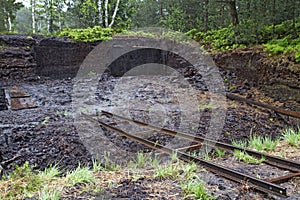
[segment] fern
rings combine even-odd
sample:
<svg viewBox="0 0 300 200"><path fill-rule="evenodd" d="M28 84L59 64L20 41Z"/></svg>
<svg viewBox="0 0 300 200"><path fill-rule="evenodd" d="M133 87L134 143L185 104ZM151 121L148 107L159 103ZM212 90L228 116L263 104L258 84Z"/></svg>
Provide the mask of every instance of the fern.
<svg viewBox="0 0 300 200"><path fill-rule="evenodd" d="M67 28L56 34L59 37L67 37L71 39L76 41L87 42L94 42L105 41L111 38L114 34L122 32L122 30L109 28L103 28L99 26L94 26L96 27L90 28L91 27L84 29L71 29Z"/></svg>

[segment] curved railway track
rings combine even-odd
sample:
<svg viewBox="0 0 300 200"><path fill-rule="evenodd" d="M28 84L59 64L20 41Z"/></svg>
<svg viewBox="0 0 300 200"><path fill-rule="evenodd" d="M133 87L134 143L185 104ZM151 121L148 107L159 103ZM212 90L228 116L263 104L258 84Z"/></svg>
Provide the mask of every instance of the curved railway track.
<svg viewBox="0 0 300 200"><path fill-rule="evenodd" d="M285 182L293 177L300 176L300 163L269 155L259 152L247 149L244 149L227 144L189 134L174 131L144 123L140 121L134 120L105 111L101 111L97 116L92 116L82 113L83 116L88 119L99 124L103 128L115 132L147 147L164 153L171 154L175 152L181 160L189 162L192 161L204 167L209 171L220 175L230 180L243 184L245 184L262 192L269 193L283 197L287 197L287 189L276 184L277 183ZM214 148L219 148L231 152L235 150L241 150L257 158L265 158L265 163L283 169L293 172L283 177L277 177L267 180L262 180L220 165L214 164L201 158L190 155L187 151L199 149L203 144L208 145ZM126 123L132 126L142 127L148 129L149 134L154 131L198 143L194 145L175 149L153 142L143 138L138 135L140 133L128 133L116 126L120 123Z"/></svg>

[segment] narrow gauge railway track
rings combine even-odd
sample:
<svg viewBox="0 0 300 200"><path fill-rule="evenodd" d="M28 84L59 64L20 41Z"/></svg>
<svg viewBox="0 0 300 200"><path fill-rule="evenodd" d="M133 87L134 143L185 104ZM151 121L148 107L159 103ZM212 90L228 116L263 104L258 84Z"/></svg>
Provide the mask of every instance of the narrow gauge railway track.
<svg viewBox="0 0 300 200"><path fill-rule="evenodd" d="M244 102L248 104L253 105L270 110L271 110L277 113L292 117L300 119L300 112L299 112L288 110L270 105L259 102L249 99L241 97L237 95L235 95L231 93L226 93L226 97L229 99L241 102Z"/></svg>
<svg viewBox="0 0 300 200"><path fill-rule="evenodd" d="M181 160L189 162L192 161L204 167L209 171L213 172L233 181L243 184L247 184L251 187L263 192L272 194L283 197L287 197L287 189L275 183L280 183L285 182L293 177L300 176L300 163L288 160L258 152L233 146L228 144L188 134L174 131L150 125L140 121L134 120L105 111L101 111L99 114L110 120L122 120L120 121L113 121L109 123L106 122L102 119L98 118L82 113L82 115L88 119L97 123L102 127L106 129L120 134L151 149L158 150L161 152L169 154L176 152L178 156ZM198 157L192 156L184 151L199 149L204 142L207 145L225 150L230 152L236 150L242 150L255 157L260 158L264 157L266 163L279 168L286 169L294 173L268 180L263 180L241 173L229 168L224 167L220 165L214 164ZM149 129L150 132L154 130L155 131L198 143L195 145L174 149L161 145L140 137L135 133L128 133L116 127L119 123L125 123L123 122L130 124Z"/></svg>

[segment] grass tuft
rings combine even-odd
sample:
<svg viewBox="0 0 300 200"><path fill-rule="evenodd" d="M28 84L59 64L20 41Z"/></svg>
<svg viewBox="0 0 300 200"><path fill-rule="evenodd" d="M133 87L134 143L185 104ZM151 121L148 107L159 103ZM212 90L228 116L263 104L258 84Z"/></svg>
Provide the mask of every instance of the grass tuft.
<svg viewBox="0 0 300 200"><path fill-rule="evenodd" d="M235 149L234 154L238 159L240 161L241 161L252 164L260 164L266 160L263 156L261 159L257 159L251 156L245 152L243 151L236 150Z"/></svg>
<svg viewBox="0 0 300 200"><path fill-rule="evenodd" d="M185 183L181 185L181 187L183 190L185 194L185 199L190 198L200 199L205 200L211 200L216 198L209 195L208 194L204 186L204 183L197 177L196 179L190 180Z"/></svg>
<svg viewBox="0 0 300 200"><path fill-rule="evenodd" d="M93 176L93 172L87 167L82 167L79 165L74 171L70 172L67 173L66 178L67 183L69 186L73 186L77 184L88 183L94 183L95 181L95 177Z"/></svg>
<svg viewBox="0 0 300 200"><path fill-rule="evenodd" d="M299 144L298 144L300 140L300 129L296 130L291 128L285 128L287 129L283 130L282 134L282 138L286 141L291 145L295 147L298 147Z"/></svg>

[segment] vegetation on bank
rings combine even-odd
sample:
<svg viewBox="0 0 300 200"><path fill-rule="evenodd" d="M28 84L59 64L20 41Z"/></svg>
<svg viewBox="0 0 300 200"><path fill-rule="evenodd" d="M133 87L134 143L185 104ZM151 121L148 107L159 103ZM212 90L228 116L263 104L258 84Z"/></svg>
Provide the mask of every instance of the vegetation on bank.
<svg viewBox="0 0 300 200"><path fill-rule="evenodd" d="M96 26L92 28L80 29L72 29L68 28L64 29L60 32L57 32L55 35L59 37L66 37L73 40L77 41L86 42L94 42L105 41L109 39L114 35L123 31L122 29L104 28L103 28L99 26Z"/></svg>
<svg viewBox="0 0 300 200"><path fill-rule="evenodd" d="M296 23L295 28L298 35L294 35L290 29L292 21L286 21L282 23L274 26L265 26L261 31L256 34L247 34L247 31L244 29L240 29L235 28L231 25L225 28L203 32L193 29L187 32L186 34L193 39L201 43L214 51L223 51L230 50L238 48L244 48L249 46L254 45L260 44L264 46L265 51L269 52L270 56L278 54L294 54L295 60L296 62L300 62L300 22Z"/></svg>
<svg viewBox="0 0 300 200"><path fill-rule="evenodd" d="M162 182L167 179L177 181L175 187L182 189L184 198L209 200L215 198L207 193L203 181L196 175L199 171L197 165L193 163L181 163L174 153L171 160L163 163L156 157L153 157L153 155L139 152L135 160L128 163L128 167L122 169L118 166L107 161L104 165L94 161L92 168L79 165L75 170L65 172L60 170L58 166L51 166L42 171L34 170L27 162L21 166L16 166L15 170L7 175L7 177L3 176L0 182L0 198L4 200L13 199L22 199L31 198L45 200L58 200L65 197L86 196L99 196L103 192L117 186L117 184L127 178L133 181L137 180L141 178L146 178L155 182ZM116 180L114 176L120 176L121 173L123 175ZM108 175L108 179L104 178Z"/></svg>
<svg viewBox="0 0 300 200"><path fill-rule="evenodd" d="M242 30L237 29L231 25L227 27L216 30L211 30L206 32L202 32L195 29L188 31L185 35L203 45L208 49L214 52L230 50L238 48L244 48L249 46L258 44L263 45L265 51L269 52L270 56L281 54L291 54L294 58L294 62L300 62L300 22L295 25L298 35L292 36L290 29L292 21L286 21L282 23L274 26L265 26L257 35L249 34L241 29ZM94 28L78 29L73 29L67 28L54 34L55 36L68 38L76 41L89 42L99 42L108 40L113 36L120 33L131 36L141 36L155 38L159 37L168 38L181 42L185 42L188 40L184 35L179 33L180 32L164 31L161 35L157 35L149 29L149 32L140 30L141 31L127 31L123 29L111 28L103 28L99 26L92 27Z"/></svg>
<svg viewBox="0 0 300 200"><path fill-rule="evenodd" d="M277 156L285 157L286 152L284 151L290 148L298 148L300 145L300 128L298 127L297 129L289 128L284 129L281 133L281 137L272 139L270 136L263 137L254 135L250 135L250 137L248 141L237 141L233 140L231 145L245 149L252 149L261 152L272 153L277 150ZM258 159L253 157L253 156L248 155L245 151L235 150L234 152L234 156L240 161L241 161L252 164L259 164L265 161L265 158ZM283 148L279 147L279 143L283 146L285 147Z"/></svg>

